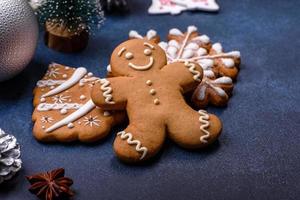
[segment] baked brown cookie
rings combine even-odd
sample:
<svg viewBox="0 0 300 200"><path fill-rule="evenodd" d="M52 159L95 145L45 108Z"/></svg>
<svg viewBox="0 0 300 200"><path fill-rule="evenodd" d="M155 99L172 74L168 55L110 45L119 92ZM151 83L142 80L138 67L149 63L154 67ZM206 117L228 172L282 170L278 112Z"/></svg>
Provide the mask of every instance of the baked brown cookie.
<svg viewBox="0 0 300 200"><path fill-rule="evenodd" d="M205 108L209 104L216 106L223 106L227 105L230 96L234 86L233 85L232 79L229 77L224 77L221 77L214 80L207 78L203 78L202 82L200 83L194 92L192 98L192 102L199 108Z"/></svg>
<svg viewBox="0 0 300 200"><path fill-rule="evenodd" d="M203 68L204 72L204 76L213 79L222 76L227 76L234 80L236 79L239 71L240 57L240 51L232 51L224 54L221 44L219 43L212 44L208 36L199 34L197 27L193 26L188 26L186 33L182 33L179 29L174 28L169 31L168 42L160 42L159 45L165 50L168 59L168 63L180 61L185 61L196 62Z"/></svg>
<svg viewBox="0 0 300 200"><path fill-rule="evenodd" d="M106 110L126 110L129 118L129 125L125 130L118 133L114 143L114 148L115 152L120 159L127 162L138 162L146 160L154 156L161 148L167 136L182 147L190 149L198 149L206 146L214 142L220 135L222 128L221 122L215 115L209 114L205 110L195 111L187 105L184 99L183 94L195 89L201 81L203 74L203 70L198 64L190 62L177 62L167 65L167 59L163 49L153 42L143 39L132 39L121 44L113 51L110 64L112 73L115 77L97 81L92 90L92 99L96 105Z"/></svg>
<svg viewBox="0 0 300 200"><path fill-rule="evenodd" d="M113 125L122 121L124 117L122 113L114 113L102 110L93 103L90 97L91 90L95 82L99 79L82 67L78 68L74 68L58 64L52 63L49 67L47 72L43 79L37 82L37 85L34 91L34 98L33 103L35 107L32 118L34 123L33 132L36 139L40 141L47 142L57 141L62 142L69 142L78 140L84 142L93 142L103 138L108 134Z"/></svg>

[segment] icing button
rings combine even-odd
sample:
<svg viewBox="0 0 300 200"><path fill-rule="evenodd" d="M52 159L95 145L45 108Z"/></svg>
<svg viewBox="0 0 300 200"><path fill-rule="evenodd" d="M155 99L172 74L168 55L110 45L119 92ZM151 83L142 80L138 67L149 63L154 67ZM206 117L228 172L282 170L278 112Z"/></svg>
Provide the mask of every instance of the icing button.
<svg viewBox="0 0 300 200"><path fill-rule="evenodd" d="M67 110L64 108L62 109L61 109L60 113L63 114L67 114Z"/></svg>
<svg viewBox="0 0 300 200"><path fill-rule="evenodd" d="M105 116L106 117L111 115L111 113L107 111L104 111L103 116Z"/></svg>
<svg viewBox="0 0 300 200"><path fill-rule="evenodd" d="M67 78L67 74L63 74L63 78Z"/></svg>
<svg viewBox="0 0 300 200"><path fill-rule="evenodd" d="M83 81L82 83L81 81L79 84L80 87L83 87L84 85Z"/></svg>
<svg viewBox="0 0 300 200"><path fill-rule="evenodd" d="M72 128L74 128L74 124L72 123L70 123L66 126L71 129Z"/></svg>
<svg viewBox="0 0 300 200"><path fill-rule="evenodd" d="M150 92L151 95L155 95L156 94L156 90L155 89L151 89Z"/></svg>
<svg viewBox="0 0 300 200"><path fill-rule="evenodd" d="M94 73L90 72L88 74L89 77L93 76L93 74Z"/></svg>
<svg viewBox="0 0 300 200"><path fill-rule="evenodd" d="M155 99L154 102L155 105L159 105L160 103L159 99Z"/></svg>
<svg viewBox="0 0 300 200"><path fill-rule="evenodd" d="M41 102L45 102L47 100L45 98L41 98L40 100Z"/></svg>
<svg viewBox="0 0 300 200"><path fill-rule="evenodd" d="M42 129L45 129L45 126L42 126Z"/></svg>
<svg viewBox="0 0 300 200"><path fill-rule="evenodd" d="M86 96L85 95L81 95L80 98L80 100L82 100L86 99Z"/></svg>
<svg viewBox="0 0 300 200"><path fill-rule="evenodd" d="M150 86L152 85L152 81L151 80L147 80L146 83L149 87Z"/></svg>

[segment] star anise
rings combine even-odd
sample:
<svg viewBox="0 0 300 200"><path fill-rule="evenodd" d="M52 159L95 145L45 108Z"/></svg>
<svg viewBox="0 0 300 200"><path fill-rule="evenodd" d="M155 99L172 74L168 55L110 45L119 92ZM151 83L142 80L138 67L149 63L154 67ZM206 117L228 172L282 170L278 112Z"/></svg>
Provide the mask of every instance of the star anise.
<svg viewBox="0 0 300 200"><path fill-rule="evenodd" d="M29 191L37 196L41 199L46 200L50 200L66 198L73 197L74 193L70 188L70 187L73 183L73 182L70 178L64 177L65 171L63 168L58 168L60 169L55 169L55 170L26 177L29 182L30 182L31 186L29 189Z"/></svg>

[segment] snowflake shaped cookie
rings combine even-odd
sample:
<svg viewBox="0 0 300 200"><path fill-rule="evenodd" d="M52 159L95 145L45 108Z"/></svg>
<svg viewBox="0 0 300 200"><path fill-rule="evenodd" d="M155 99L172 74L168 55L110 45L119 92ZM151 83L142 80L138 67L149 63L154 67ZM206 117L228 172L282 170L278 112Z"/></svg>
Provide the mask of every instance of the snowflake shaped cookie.
<svg viewBox="0 0 300 200"><path fill-rule="evenodd" d="M212 12L220 10L219 9L219 7L215 0L152 0L152 5L149 7L148 12L150 14L170 14L175 15L179 14L183 11L188 10L199 10Z"/></svg>

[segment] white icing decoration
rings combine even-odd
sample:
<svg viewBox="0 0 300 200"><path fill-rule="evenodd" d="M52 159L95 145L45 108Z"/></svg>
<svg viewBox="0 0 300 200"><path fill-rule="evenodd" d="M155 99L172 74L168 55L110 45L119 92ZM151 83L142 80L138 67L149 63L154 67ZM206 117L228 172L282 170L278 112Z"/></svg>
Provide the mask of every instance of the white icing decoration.
<svg viewBox="0 0 300 200"><path fill-rule="evenodd" d="M112 115L111 114L109 111L108 111L104 111L103 116L107 117Z"/></svg>
<svg viewBox="0 0 300 200"><path fill-rule="evenodd" d="M214 63L215 62L211 59L202 59L198 61L198 62L203 69L209 69L213 67Z"/></svg>
<svg viewBox="0 0 300 200"><path fill-rule="evenodd" d="M152 54L150 53L152 53L150 49L145 49L144 51L144 55L148 56Z"/></svg>
<svg viewBox="0 0 300 200"><path fill-rule="evenodd" d="M64 103L60 104L58 103L52 104L46 103L42 103L38 105L37 108L38 111L42 111L59 110L64 109L69 110L74 109L76 110L82 107L82 104L74 103Z"/></svg>
<svg viewBox="0 0 300 200"><path fill-rule="evenodd" d="M168 43L164 42L160 42L158 45L164 50L166 51L167 47L168 47Z"/></svg>
<svg viewBox="0 0 300 200"><path fill-rule="evenodd" d="M69 96L65 96L61 94L62 95L56 95L53 97L52 98L55 104L59 104L57 103L61 104L67 101L69 101L67 100L71 97Z"/></svg>
<svg viewBox="0 0 300 200"><path fill-rule="evenodd" d="M210 125L209 120L209 116L205 110L199 110L198 112L200 115L199 120L202 125L201 124L200 129L204 134L204 135L200 137L200 141L203 143L207 143L208 142L207 140L210 136L210 132L206 130Z"/></svg>
<svg viewBox="0 0 300 200"><path fill-rule="evenodd" d="M152 95L155 95L156 94L156 90L155 89L151 89L149 93Z"/></svg>
<svg viewBox="0 0 300 200"><path fill-rule="evenodd" d="M207 87L208 86L204 85L200 87L200 89L199 93L197 97L197 99L202 101L203 100L204 100L206 95L205 95Z"/></svg>
<svg viewBox="0 0 300 200"><path fill-rule="evenodd" d="M150 69L154 63L154 59L153 57L149 57L149 63L145 65L136 65L130 62L128 65L130 67L136 70L141 71Z"/></svg>
<svg viewBox="0 0 300 200"><path fill-rule="evenodd" d="M214 72L211 70L204 70L203 72L204 76L210 78L214 78L215 76Z"/></svg>
<svg viewBox="0 0 300 200"><path fill-rule="evenodd" d="M125 54L125 58L128 60L132 59L134 57L133 54L134 53L128 52Z"/></svg>
<svg viewBox="0 0 300 200"><path fill-rule="evenodd" d="M94 73L90 72L87 74L89 78L90 77L94 75L92 74Z"/></svg>
<svg viewBox="0 0 300 200"><path fill-rule="evenodd" d="M67 74L63 74L62 78L63 76L63 78L67 78Z"/></svg>
<svg viewBox="0 0 300 200"><path fill-rule="evenodd" d="M86 96L85 95L81 95L80 98L80 100L85 100L86 98Z"/></svg>
<svg viewBox="0 0 300 200"><path fill-rule="evenodd" d="M129 33L129 37L132 38L143 39L143 38L137 31L133 30L132 29Z"/></svg>
<svg viewBox="0 0 300 200"><path fill-rule="evenodd" d="M98 118L97 120L98 116L96 116L92 117L91 115L88 117L84 117L84 120L83 121L85 126L89 125L91 127L96 126L100 126L99 122L100 123L101 122Z"/></svg>
<svg viewBox="0 0 300 200"><path fill-rule="evenodd" d="M145 41L144 46L146 46L152 49L155 49L153 45L147 42L146 43Z"/></svg>
<svg viewBox="0 0 300 200"><path fill-rule="evenodd" d="M202 36L198 36L192 39L192 41L199 42L204 44L208 44L210 42L210 38L206 35L200 35Z"/></svg>
<svg viewBox="0 0 300 200"><path fill-rule="evenodd" d="M100 80L101 88L101 89L103 93L104 99L105 97L105 102L108 104L115 104L114 100L113 102L112 92L112 88L110 86L110 82L106 79L102 79Z"/></svg>
<svg viewBox="0 0 300 200"><path fill-rule="evenodd" d="M155 105L159 105L160 103L159 99L154 99L154 103Z"/></svg>
<svg viewBox="0 0 300 200"><path fill-rule="evenodd" d="M116 134L123 140L126 140L129 145L135 145L135 150L140 153L142 153L142 157L141 155L140 160L142 160L146 155L148 150L147 148L142 146L141 142L139 140L135 140L134 141L133 136L131 133L127 133L124 131L122 131Z"/></svg>
<svg viewBox="0 0 300 200"><path fill-rule="evenodd" d="M193 57L194 53L195 52L191 49L187 49L185 50L184 50L182 55L182 59L188 59Z"/></svg>
<svg viewBox="0 0 300 200"><path fill-rule="evenodd" d="M175 40L170 40L168 43L169 46L172 46L176 48L177 49L181 48L180 47L180 44Z"/></svg>
<svg viewBox="0 0 300 200"><path fill-rule="evenodd" d="M108 65L107 67L107 71L109 72L113 72L111 70L111 65Z"/></svg>
<svg viewBox="0 0 300 200"><path fill-rule="evenodd" d="M50 79L46 80L41 80L37 82L37 87L41 88L42 87L47 87L51 86L60 85L66 81L64 80L55 80Z"/></svg>
<svg viewBox="0 0 300 200"><path fill-rule="evenodd" d="M200 75L201 75L199 71L196 70L196 67L194 63L185 62L185 66L188 67L189 71L194 75L193 78L195 81L201 82Z"/></svg>
<svg viewBox="0 0 300 200"><path fill-rule="evenodd" d="M68 111L66 110L68 109L63 108L64 109L61 109L60 113L64 115L65 113L66 115Z"/></svg>
<svg viewBox="0 0 300 200"><path fill-rule="evenodd" d="M79 109L68 116L47 129L46 132L48 133L53 131L63 126L68 125L68 124L73 122L78 119L90 112L91 110L95 108L95 105L92 100L89 100L88 102L81 107Z"/></svg>
<svg viewBox="0 0 300 200"><path fill-rule="evenodd" d="M54 119L52 117L44 116L41 118L41 122L44 123L52 123Z"/></svg>
<svg viewBox="0 0 300 200"><path fill-rule="evenodd" d="M47 76L51 78L52 77L56 78L57 76L58 75L62 73L59 72L59 68L56 68L52 67L47 71L46 76Z"/></svg>
<svg viewBox="0 0 300 200"><path fill-rule="evenodd" d="M176 28L172 28L171 30L170 28L169 34L172 35L179 36L183 36L184 35L180 30Z"/></svg>
<svg viewBox="0 0 300 200"><path fill-rule="evenodd" d="M77 68L71 77L71 78L66 81L54 89L43 95L42 97L46 97L54 95L59 93L63 91L68 89L78 82L87 72L87 70L85 68L81 67L79 68Z"/></svg>
<svg viewBox="0 0 300 200"><path fill-rule="evenodd" d="M199 45L196 43L192 42L188 44L184 49L188 49L195 50L199 49Z"/></svg>
<svg viewBox="0 0 300 200"><path fill-rule="evenodd" d="M160 0L152 0L152 5L149 7L148 12L150 14L162 14L169 13L173 15L175 15L181 13L182 11L187 9L186 7L179 5L171 3L171 1L170 0L163 2Z"/></svg>
<svg viewBox="0 0 300 200"><path fill-rule="evenodd" d="M220 43L216 43L212 45L212 49L214 49L215 50L217 54L219 54L223 52L223 48L221 44Z"/></svg>
<svg viewBox="0 0 300 200"><path fill-rule="evenodd" d="M50 89L54 89L56 87L52 86L51 85Z"/></svg>
<svg viewBox="0 0 300 200"><path fill-rule="evenodd" d="M152 81L151 80L147 80L146 83L149 87L150 86L152 85Z"/></svg>
<svg viewBox="0 0 300 200"><path fill-rule="evenodd" d="M45 98L41 98L40 101L41 102L45 102L47 100Z"/></svg>
<svg viewBox="0 0 300 200"><path fill-rule="evenodd" d="M122 47L120 51L118 53L119 58L123 53L124 51L125 53L126 49L125 47Z"/></svg>
<svg viewBox="0 0 300 200"><path fill-rule="evenodd" d="M219 78L211 81L214 83L217 84L232 84L232 79L229 77L224 76Z"/></svg>
<svg viewBox="0 0 300 200"><path fill-rule="evenodd" d="M151 29L151 31L150 29L147 33L147 36L146 36L148 40L150 40L156 37L157 36L157 32L156 31Z"/></svg>
<svg viewBox="0 0 300 200"><path fill-rule="evenodd" d="M222 58L221 60L225 66L225 67L230 68L234 67L235 64L233 59L229 58Z"/></svg>
<svg viewBox="0 0 300 200"><path fill-rule="evenodd" d="M202 56L207 54L207 50L206 49L201 47L201 49L200 47L197 51L197 56Z"/></svg>
<svg viewBox="0 0 300 200"><path fill-rule="evenodd" d="M72 128L74 128L74 124L72 123L70 123L66 126L71 129Z"/></svg>

